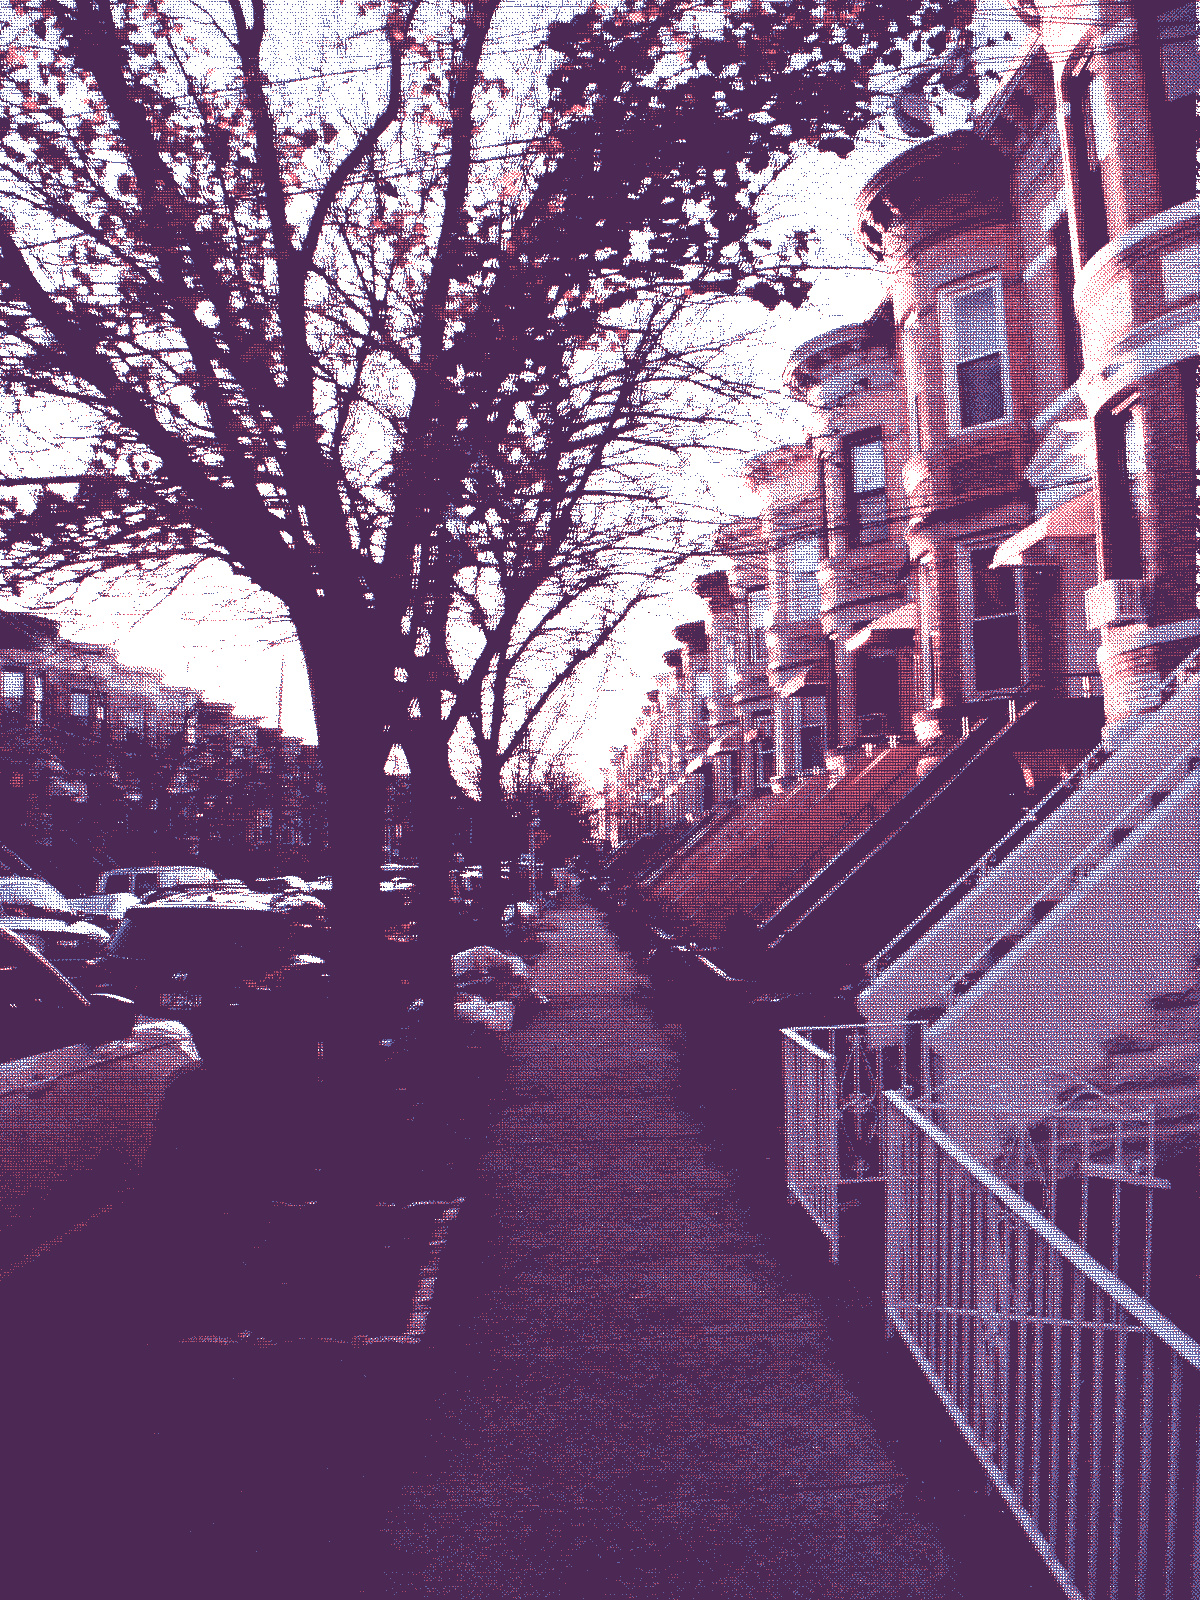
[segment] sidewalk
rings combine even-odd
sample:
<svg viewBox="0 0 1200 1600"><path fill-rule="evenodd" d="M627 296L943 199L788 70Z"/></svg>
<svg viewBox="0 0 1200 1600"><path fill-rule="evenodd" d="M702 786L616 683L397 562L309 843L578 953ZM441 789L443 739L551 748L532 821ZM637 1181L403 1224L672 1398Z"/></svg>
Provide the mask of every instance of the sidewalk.
<svg viewBox="0 0 1200 1600"><path fill-rule="evenodd" d="M959 1593L950 1561L931 1531L904 1508L905 1482L836 1368L824 1319L813 1297L783 1289L777 1265L757 1245L727 1175L708 1160L698 1130L675 1103L675 1055L639 995L639 981L590 907L563 907L537 966L537 982L553 1003L513 1039L506 1098L473 1205L494 1205L495 1250L475 1314L460 1343L432 1368L442 1392L427 1397L434 1429L398 1491L387 1528L398 1550L394 1594L587 1600L616 1597L946 1597Z"/></svg>

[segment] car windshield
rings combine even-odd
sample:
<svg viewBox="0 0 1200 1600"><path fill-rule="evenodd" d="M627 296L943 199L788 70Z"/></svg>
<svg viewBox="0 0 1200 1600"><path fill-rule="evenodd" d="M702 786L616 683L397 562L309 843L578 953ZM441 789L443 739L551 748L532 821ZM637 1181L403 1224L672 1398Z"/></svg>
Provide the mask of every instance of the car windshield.
<svg viewBox="0 0 1200 1600"><path fill-rule="evenodd" d="M30 878L0 878L0 909L7 916L54 916L76 921L76 914L62 895L51 885L41 880Z"/></svg>
<svg viewBox="0 0 1200 1600"><path fill-rule="evenodd" d="M168 907L157 909L130 910L108 946L109 954L125 958L152 958L163 964L212 966L247 971L280 962L295 950L312 950L313 936L306 930L294 930L286 919L267 911L244 909Z"/></svg>

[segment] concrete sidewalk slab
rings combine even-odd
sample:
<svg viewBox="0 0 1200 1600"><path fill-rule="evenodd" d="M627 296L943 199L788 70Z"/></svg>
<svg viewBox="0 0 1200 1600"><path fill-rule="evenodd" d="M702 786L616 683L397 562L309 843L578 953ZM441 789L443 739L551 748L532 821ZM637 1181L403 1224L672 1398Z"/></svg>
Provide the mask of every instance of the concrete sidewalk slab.
<svg viewBox="0 0 1200 1600"><path fill-rule="evenodd" d="M946 1552L928 1527L904 1508L905 1482L833 1362L826 1325L813 1297L783 1287L777 1266L756 1242L728 1175L709 1160L697 1128L676 1103L676 1056L642 1000L640 980L589 907L567 906L547 934L535 981L554 1002L512 1040L507 1094L481 1175L494 1205L495 1253L472 1325L441 1368L428 1453L401 1485L387 1528L397 1547L396 1594L495 1597L687 1596L947 1597L959 1593Z"/></svg>

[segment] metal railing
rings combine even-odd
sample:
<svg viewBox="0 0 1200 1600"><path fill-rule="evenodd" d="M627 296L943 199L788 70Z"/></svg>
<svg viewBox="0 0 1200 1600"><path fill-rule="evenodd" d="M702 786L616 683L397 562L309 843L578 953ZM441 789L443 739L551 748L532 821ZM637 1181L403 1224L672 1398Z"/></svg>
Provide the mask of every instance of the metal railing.
<svg viewBox="0 0 1200 1600"><path fill-rule="evenodd" d="M1112 754L1101 742L1052 790L1026 812L1019 822L883 947L864 967L872 983L987 876L1004 862L1047 816L1068 800ZM1171 698L1184 683L1200 674L1200 649L1193 652L1164 679L1161 688L1163 705Z"/></svg>
<svg viewBox="0 0 1200 1600"><path fill-rule="evenodd" d="M788 1197L803 1208L828 1242L830 1263L838 1264L840 1248L839 1207L843 1187L884 1182L880 1141L884 1092L889 1083L923 1094L930 1092L925 1024L907 1023L899 1045L894 1024L877 1029L865 1024L792 1027L781 1029L784 1085L785 1172Z"/></svg>
<svg viewBox="0 0 1200 1600"><path fill-rule="evenodd" d="M954 1142L899 1092L885 1094L887 1170L887 1257L885 1308L889 1329L898 1332L957 1426L1067 1595L1082 1600L1177 1600L1197 1594L1200 1499L1198 1429L1200 1422L1200 1346Z"/></svg>
<svg viewBox="0 0 1200 1600"><path fill-rule="evenodd" d="M998 932L992 931L985 946L981 948L942 986L936 1003L946 1009L994 963L992 950L1005 954L1038 925L1048 911L1094 872L1156 809L1163 798L1186 781L1195 770L1200 747L1197 740L1154 776L1140 793L1114 818L1105 818L1096 837L1038 891L1033 903L1022 907Z"/></svg>

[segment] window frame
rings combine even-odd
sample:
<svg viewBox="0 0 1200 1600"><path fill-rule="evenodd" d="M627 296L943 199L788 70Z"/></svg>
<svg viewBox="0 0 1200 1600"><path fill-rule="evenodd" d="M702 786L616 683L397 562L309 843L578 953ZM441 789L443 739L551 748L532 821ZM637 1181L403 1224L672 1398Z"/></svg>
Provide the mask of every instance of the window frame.
<svg viewBox="0 0 1200 1600"><path fill-rule="evenodd" d="M1030 681L1023 572L1020 566L1006 569L1012 573L1014 589L1014 611L977 615L975 605L973 562L975 556L985 551L994 553L1000 541L994 536L977 544L959 546L959 590L960 612L964 622L961 631L963 681L970 684L969 699L1005 699L1026 687ZM1016 683L986 688L979 688L975 631L978 622L986 623L1011 616L1016 620L1018 679Z"/></svg>
<svg viewBox="0 0 1200 1600"><path fill-rule="evenodd" d="M920 411L921 385L921 367L917 348L918 334L918 319L914 312L901 325L901 358L905 387L909 436L908 440L910 457L923 454L925 446L923 438Z"/></svg>
<svg viewBox="0 0 1200 1600"><path fill-rule="evenodd" d="M68 716L75 720L88 724L91 718L91 696L85 691L69 690L67 694L67 703L66 707ZM82 709L79 708L82 701Z"/></svg>
<svg viewBox="0 0 1200 1600"><path fill-rule="evenodd" d="M1010 425L1013 419L1013 401L1003 284L1000 270L994 270L946 286L938 292L938 309L943 365L943 381L948 433L952 436L967 434L977 435L986 429L993 429ZM959 368L967 363L958 361L959 354L954 306L959 299L986 287L991 289L997 327L997 351L985 354L998 354L1005 407L1001 416L965 426L961 419Z"/></svg>
<svg viewBox="0 0 1200 1600"><path fill-rule="evenodd" d="M786 595L786 616L789 623L820 621L821 601L818 571L822 558L819 538L810 535L791 538L784 549L784 576ZM812 596L809 609L802 611L799 605L800 574L811 577ZM811 566L800 566L798 553L803 549L814 558Z"/></svg>
<svg viewBox="0 0 1200 1600"><path fill-rule="evenodd" d="M25 673L19 669L6 666L0 668L0 705L9 710L17 710L23 708L25 697ZM20 685L19 692L11 695L7 692L10 685L15 682Z"/></svg>
<svg viewBox="0 0 1200 1600"><path fill-rule="evenodd" d="M746 590L746 621L747 663L752 666L766 665L768 660L767 632L772 622L772 611L770 591L766 584ZM756 602L762 596L762 626L757 628L752 620Z"/></svg>
<svg viewBox="0 0 1200 1600"><path fill-rule="evenodd" d="M849 548L868 548L891 543L890 509L887 486L887 459L882 426L876 426L846 436L843 441L844 455L845 513L847 544ZM855 452L865 446L873 444L879 445L883 481L880 489L860 492L855 489ZM865 524L870 527L883 529L880 538L862 539L863 525L859 503L874 495L882 495L883 515L881 521Z"/></svg>
<svg viewBox="0 0 1200 1600"><path fill-rule="evenodd" d="M1110 234L1107 199L1103 181L1103 162L1105 158L1100 152L1096 134L1092 89L1099 82L1092 70L1093 61L1090 54L1078 62L1067 76L1064 85L1064 100L1069 127L1072 161L1075 169L1072 199L1076 218L1076 230L1081 266L1109 242ZM1105 108L1109 110L1105 93ZM1107 131L1111 141L1111 127Z"/></svg>

